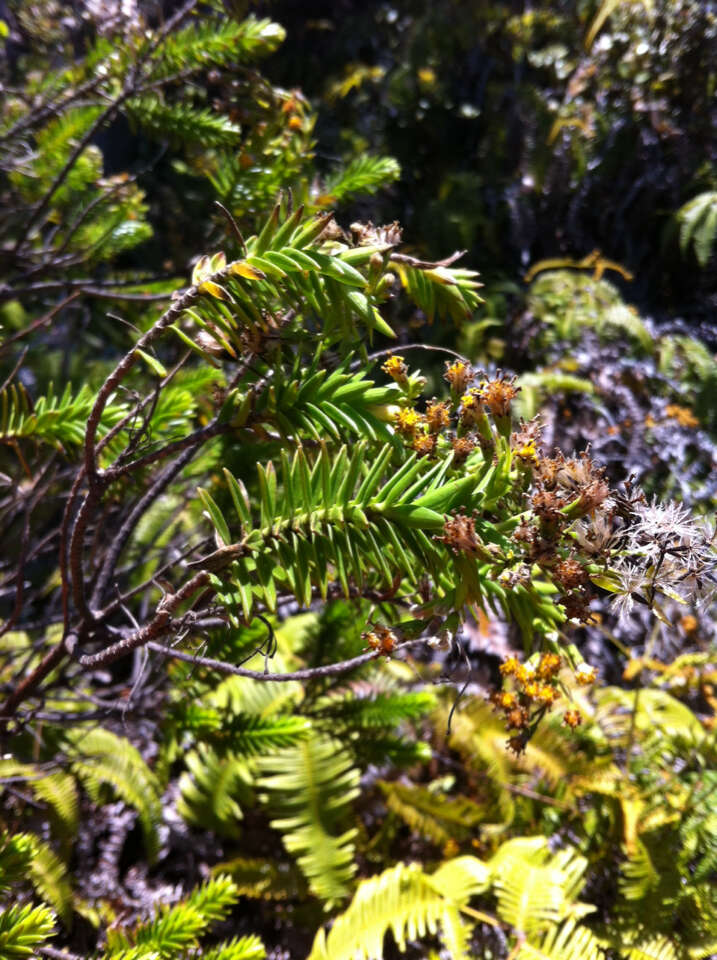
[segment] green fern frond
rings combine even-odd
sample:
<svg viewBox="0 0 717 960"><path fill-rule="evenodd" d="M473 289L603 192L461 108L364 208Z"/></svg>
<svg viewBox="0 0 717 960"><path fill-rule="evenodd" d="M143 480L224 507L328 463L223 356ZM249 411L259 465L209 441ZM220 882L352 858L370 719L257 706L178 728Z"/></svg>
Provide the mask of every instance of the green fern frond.
<svg viewBox="0 0 717 960"><path fill-rule="evenodd" d="M636 944L618 946L622 960L681 960L682 954L671 941L660 935L654 936L647 936Z"/></svg>
<svg viewBox="0 0 717 960"><path fill-rule="evenodd" d="M303 876L292 864L286 864L262 858L251 858L239 857L216 865L211 872L229 875L235 884L239 895L253 899L272 900L298 899L306 896L307 888Z"/></svg>
<svg viewBox="0 0 717 960"><path fill-rule="evenodd" d="M0 955L5 960L19 960L36 955L36 951L54 932L54 918L52 913L47 907L41 906L33 907L30 903L23 906L13 906L0 912Z"/></svg>
<svg viewBox="0 0 717 960"><path fill-rule="evenodd" d="M27 764L11 759L0 759L0 795L2 791L2 777L21 778L37 799L43 801L49 806L51 819L55 828L55 833L61 841L71 840L76 836L79 814L79 803L74 777L61 771L45 774L33 764Z"/></svg>
<svg viewBox="0 0 717 960"><path fill-rule="evenodd" d="M309 735L312 727L309 718L297 716L283 716L263 717L244 714L238 714L230 718L224 725L221 732L221 737L231 744L231 748L237 755L248 758L292 746Z"/></svg>
<svg viewBox="0 0 717 960"><path fill-rule="evenodd" d="M93 799L97 803L102 785L109 784L122 800L137 811L150 861L155 859L159 847L158 826L162 818L159 783L138 752L126 739L117 736L107 729L76 730L67 735L67 749L73 771Z"/></svg>
<svg viewBox="0 0 717 960"><path fill-rule="evenodd" d="M257 761L261 775L259 785L265 792L261 798L275 817L270 824L281 832L285 847L295 857L313 892L329 906L342 900L348 894L350 881L356 869L353 861L355 829L344 829L352 800L358 796L359 771L353 767L351 757L336 741L315 735L294 746Z"/></svg>
<svg viewBox="0 0 717 960"><path fill-rule="evenodd" d="M698 195L680 208L676 215L680 226L680 246L683 253L692 245L699 265L704 268L709 261L717 234L717 191L707 191Z"/></svg>
<svg viewBox="0 0 717 960"><path fill-rule="evenodd" d="M363 697L346 694L338 698L328 698L317 705L317 709L311 713L314 722L325 723L335 729L360 731L382 727L389 729L394 728L403 722L418 720L435 707L435 697L431 691L413 691L403 693L397 692L377 693L373 696Z"/></svg>
<svg viewBox="0 0 717 960"><path fill-rule="evenodd" d="M33 837L34 852L28 868L28 876L39 897L51 905L68 928L71 924L72 918L72 892L67 867L54 852L50 846L42 841L37 837Z"/></svg>
<svg viewBox="0 0 717 960"><path fill-rule="evenodd" d="M35 795L46 802L49 806L58 827L57 831L62 839L74 839L77 833L79 814L79 802L76 785L73 777L61 771L58 771L34 780L29 783Z"/></svg>
<svg viewBox="0 0 717 960"><path fill-rule="evenodd" d="M35 836L24 833L17 833L13 835L6 832L0 834L0 892L4 892L13 885L25 879L35 850Z"/></svg>
<svg viewBox="0 0 717 960"><path fill-rule="evenodd" d="M401 172L398 162L390 157L362 155L356 157L345 167L334 172L325 182L323 192L330 204L339 203L356 194L372 194L400 178Z"/></svg>
<svg viewBox="0 0 717 960"><path fill-rule="evenodd" d="M177 801L177 810L187 822L226 836L237 836L239 832L238 823L243 817L240 803L248 802L250 795L249 790L252 778L245 758L226 752L220 755L205 743L200 743L195 751L190 752L184 760L188 770L181 775L179 782L180 796Z"/></svg>
<svg viewBox="0 0 717 960"><path fill-rule="evenodd" d="M301 697L301 685L297 682L266 682L258 684L248 678L233 676L225 679L206 697L206 704L221 712L223 717L250 715L263 718L270 718L291 708L295 701ZM265 634L265 628L262 623L260 630ZM276 631L275 636L279 637L280 631Z"/></svg>
<svg viewBox="0 0 717 960"><path fill-rule="evenodd" d="M477 826L485 820L486 812L482 806L464 796L450 796L433 791L429 788L399 783L388 783L384 781L378 783L385 797L388 809L398 816L414 831L441 846L450 840L464 841L474 834Z"/></svg>
<svg viewBox="0 0 717 960"><path fill-rule="evenodd" d="M641 689L636 697L633 692L615 687L605 687L596 692L598 706L597 719L602 728L613 738L619 737L623 743L629 737L632 724L641 733L652 733L657 730L673 744L702 744L706 739L705 731L695 714L684 704L663 690L655 689Z"/></svg>

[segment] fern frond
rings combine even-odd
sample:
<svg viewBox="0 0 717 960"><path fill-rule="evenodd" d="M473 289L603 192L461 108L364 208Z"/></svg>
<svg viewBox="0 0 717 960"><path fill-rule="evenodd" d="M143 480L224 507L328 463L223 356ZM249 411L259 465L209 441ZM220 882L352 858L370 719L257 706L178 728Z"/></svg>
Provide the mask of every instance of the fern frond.
<svg viewBox="0 0 717 960"><path fill-rule="evenodd" d="M545 837L518 837L503 844L490 862L494 888L498 898L498 912L501 918L518 931L524 932L531 939L560 923L574 913L574 899L582 883L587 861L568 848L551 857L547 841Z"/></svg>
<svg viewBox="0 0 717 960"><path fill-rule="evenodd" d="M32 834L16 833L12 836L5 831L0 837L0 892L4 892L14 884L24 880L35 850L35 838Z"/></svg>
<svg viewBox="0 0 717 960"><path fill-rule="evenodd" d="M72 762L72 770L81 781L90 795L97 802L101 786L108 783L122 800L137 811L150 861L155 858L159 847L158 826L162 818L159 783L138 752L126 739L117 736L107 729L75 730L67 736L67 750Z"/></svg>
<svg viewBox="0 0 717 960"><path fill-rule="evenodd" d="M189 771L182 774L179 781L180 795L177 801L177 810L187 822L226 836L238 836L238 823L243 817L240 802L247 803L250 795L249 789L252 779L245 758L229 753L219 754L205 743L200 743L195 751L190 752L184 760Z"/></svg>
<svg viewBox="0 0 717 960"><path fill-rule="evenodd" d="M476 828L485 818L486 812L483 807L464 796L450 796L432 791L428 788L400 783L388 783L384 781L378 783L385 796L387 807L417 833L442 846L449 840L464 840L474 833Z"/></svg>
<svg viewBox="0 0 717 960"><path fill-rule="evenodd" d="M33 837L34 852L28 868L28 876L39 897L52 906L67 927L71 926L72 916L72 891L66 866L55 853L50 846L42 841L37 837Z"/></svg>
<svg viewBox="0 0 717 960"><path fill-rule="evenodd" d="M578 924L574 920L570 919L564 923L549 930L540 942L539 946L528 942L522 944L516 956L516 960L603 960L604 954L601 944L589 928Z"/></svg>
<svg viewBox="0 0 717 960"><path fill-rule="evenodd" d="M400 950L405 950L406 942L435 933L441 928L444 935L448 932L453 948L451 954L454 960L465 958L466 929L458 912L471 895L485 891L488 874L484 864L474 858L460 858L448 862L432 875L425 873L418 864L399 864L377 876L361 882L348 909L336 918L328 934L321 929L316 936L309 960L379 960L384 954L384 937L390 929Z"/></svg>
<svg viewBox="0 0 717 960"><path fill-rule="evenodd" d="M358 796L359 771L353 767L350 755L334 740L314 735L292 747L256 761L262 775L258 783L265 792L262 798L274 815L271 825L281 832L285 848L294 855L313 892L329 906L343 899L348 892L350 881L356 869L353 860L355 829L338 830L345 826L351 801Z"/></svg>
<svg viewBox="0 0 717 960"><path fill-rule="evenodd" d="M698 262L701 267L705 267L709 261L717 234L717 191L707 191L698 195L680 208L676 215L680 226L680 246L683 253L692 245Z"/></svg>
<svg viewBox="0 0 717 960"><path fill-rule="evenodd" d="M58 771L31 781L30 785L36 797L40 798L48 804L58 826L58 833L64 839L74 839L77 833L79 814L79 803L76 785L73 777L61 771Z"/></svg>
<svg viewBox="0 0 717 960"><path fill-rule="evenodd" d="M325 723L335 729L359 731L381 727L394 728L403 722L416 720L425 715L435 706L435 697L431 691L412 691L403 693L395 692L386 693L380 692L372 696L364 697L347 694L337 698L327 699L319 703L316 710L312 712L312 719L316 722Z"/></svg>
<svg viewBox="0 0 717 960"><path fill-rule="evenodd" d="M306 896L307 888L303 877L299 871L290 865L280 864L268 859L239 857L216 865L211 872L229 875L234 883L240 896L265 900L277 900L296 899Z"/></svg>
<svg viewBox="0 0 717 960"><path fill-rule="evenodd" d="M648 935L636 944L619 945L620 955L623 960L681 960L681 954L670 940L660 935L652 936Z"/></svg>
<svg viewBox="0 0 717 960"><path fill-rule="evenodd" d="M267 682L258 684L247 678L233 676L226 679L213 690L206 699L206 704L219 711L224 718L235 716L249 715L266 719L272 718L288 708L301 696L301 685L296 682L283 683Z"/></svg>

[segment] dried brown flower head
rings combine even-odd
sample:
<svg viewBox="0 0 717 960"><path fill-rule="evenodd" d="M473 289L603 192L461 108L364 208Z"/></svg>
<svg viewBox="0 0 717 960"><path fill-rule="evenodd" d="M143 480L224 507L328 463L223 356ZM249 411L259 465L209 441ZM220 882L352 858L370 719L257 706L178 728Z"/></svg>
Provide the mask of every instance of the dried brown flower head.
<svg viewBox="0 0 717 960"><path fill-rule="evenodd" d="M372 630L362 635L362 639L366 640L366 645L372 650L377 651L382 655L388 657L393 653L398 643L398 639L393 631L382 625L375 625Z"/></svg>
<svg viewBox="0 0 717 960"><path fill-rule="evenodd" d="M511 435L511 448L522 462L533 466L537 466L539 455L539 446L541 430L538 418L535 418L528 422L521 420L519 430Z"/></svg>
<svg viewBox="0 0 717 960"><path fill-rule="evenodd" d="M589 608L589 596L584 592L567 593L559 598L559 602L564 608L567 619L582 622L587 622L591 616L591 612Z"/></svg>
<svg viewBox="0 0 717 960"><path fill-rule="evenodd" d="M354 239L354 243L358 246L395 246L401 243L402 235L402 229L398 221L385 225L377 227L370 221L366 223L356 222L351 224L350 229Z"/></svg>
<svg viewBox="0 0 717 960"><path fill-rule="evenodd" d="M544 489L538 489L531 498L531 504L536 515L542 520L548 523L555 523L564 520L561 510L564 504L562 500L552 491Z"/></svg>
<svg viewBox="0 0 717 960"><path fill-rule="evenodd" d="M570 709L564 714L563 721L564 724L574 729L583 722L582 714L576 709Z"/></svg>
<svg viewBox="0 0 717 960"><path fill-rule="evenodd" d="M448 402L438 402L434 399L426 407L425 419L428 430L432 433L439 433L450 425L450 414Z"/></svg>
<svg viewBox="0 0 717 960"><path fill-rule="evenodd" d="M517 707L506 714L506 724L508 728L514 728L523 729L529 725L530 717L528 709L524 707Z"/></svg>
<svg viewBox="0 0 717 960"><path fill-rule="evenodd" d="M443 536L435 537L444 543L456 554L463 553L473 556L480 555L486 550L476 532L474 519L464 514L459 513L454 516L446 518Z"/></svg>
<svg viewBox="0 0 717 960"><path fill-rule="evenodd" d="M471 435L465 435L467 436L452 438L451 443L453 450L453 461L454 465L462 465L475 448L475 440Z"/></svg>
<svg viewBox="0 0 717 960"><path fill-rule="evenodd" d="M431 457L435 454L437 443L437 434L418 433L414 435L412 442L412 449L422 457Z"/></svg>
<svg viewBox="0 0 717 960"><path fill-rule="evenodd" d="M597 678L597 669L584 662L579 664L575 672L575 677L578 684L582 686L587 686L593 684Z"/></svg>
<svg viewBox="0 0 717 960"><path fill-rule="evenodd" d="M558 583L566 590L571 590L583 586L588 583L588 576L582 565L571 557L560 561L555 565L551 571L553 579Z"/></svg>
<svg viewBox="0 0 717 960"><path fill-rule="evenodd" d="M459 409L460 422L463 427L467 428L478 425L485 417L485 413L482 402L480 392L477 388L473 388L462 396Z"/></svg>

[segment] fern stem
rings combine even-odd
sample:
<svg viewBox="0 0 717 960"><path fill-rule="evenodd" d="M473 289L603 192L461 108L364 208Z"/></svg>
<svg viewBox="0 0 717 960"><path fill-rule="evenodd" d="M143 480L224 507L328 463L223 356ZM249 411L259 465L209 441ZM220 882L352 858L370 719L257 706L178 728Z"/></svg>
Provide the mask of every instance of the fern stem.
<svg viewBox="0 0 717 960"><path fill-rule="evenodd" d="M466 905L459 905L459 909L468 916L497 928L504 929L509 929L506 925L502 923L494 917L481 911L477 910Z"/></svg>

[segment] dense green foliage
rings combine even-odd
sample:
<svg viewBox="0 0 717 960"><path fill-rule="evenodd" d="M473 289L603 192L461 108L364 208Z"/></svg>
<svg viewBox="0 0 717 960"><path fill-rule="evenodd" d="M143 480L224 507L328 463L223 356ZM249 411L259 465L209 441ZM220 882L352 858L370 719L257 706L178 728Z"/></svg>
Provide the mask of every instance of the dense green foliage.
<svg viewBox="0 0 717 960"><path fill-rule="evenodd" d="M695 2L426 3L270 5L189 0L183 4L80 4L70 12L49 0L6 5L0 128L0 960L39 956L120 960L369 960L395 956L548 960L705 960L717 952L717 789L714 501L717 427L715 333L702 319L715 292L714 13ZM693 324L665 318L682 303Z"/></svg>

